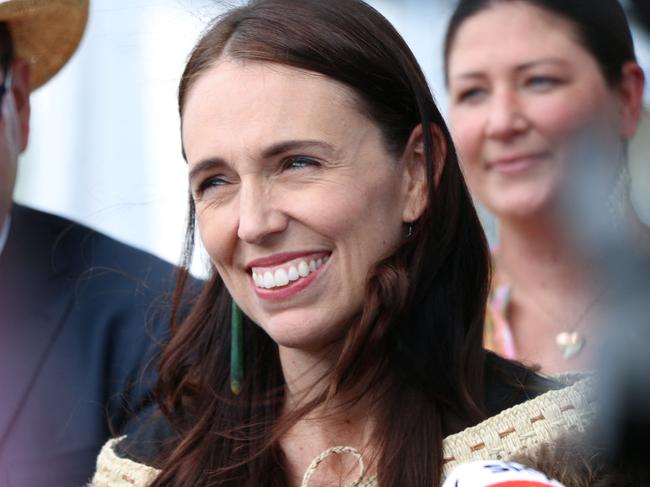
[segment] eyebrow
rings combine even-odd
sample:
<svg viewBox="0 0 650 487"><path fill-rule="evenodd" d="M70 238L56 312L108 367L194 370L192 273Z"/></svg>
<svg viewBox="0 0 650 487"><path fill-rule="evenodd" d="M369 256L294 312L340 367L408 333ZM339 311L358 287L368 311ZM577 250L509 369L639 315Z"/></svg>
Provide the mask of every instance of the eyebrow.
<svg viewBox="0 0 650 487"><path fill-rule="evenodd" d="M268 159L287 152L298 150L303 150L313 148L317 148L325 151L330 155L334 153L335 149L331 144L318 140L289 140L274 144L264 149L261 154L261 159ZM190 181L200 173L204 171L229 165L224 159L218 157L203 159L195 165L189 172L189 179Z"/></svg>
<svg viewBox="0 0 650 487"><path fill-rule="evenodd" d="M537 59L517 66L516 71L523 71L531 68L541 64L556 64L566 66L570 64L566 61L559 58L540 58L542 59Z"/></svg>
<svg viewBox="0 0 650 487"><path fill-rule="evenodd" d="M312 148L318 148L329 153L334 153L334 147L328 143L318 140L288 140L290 141L285 141L274 144L264 150L261 154L262 158L268 158L276 156L283 153L295 150L302 150Z"/></svg>
<svg viewBox="0 0 650 487"><path fill-rule="evenodd" d="M191 182L199 174L207 170L219 167L228 166L224 159L218 158L210 158L199 161L189 172L188 178Z"/></svg>
<svg viewBox="0 0 650 487"><path fill-rule="evenodd" d="M557 58L542 58L534 60L516 66L515 71L519 72L527 70L541 64L556 64L565 66L569 64L564 60ZM470 71L472 72L463 73L453 78L457 79L463 79L484 78L485 76L484 72L480 71Z"/></svg>

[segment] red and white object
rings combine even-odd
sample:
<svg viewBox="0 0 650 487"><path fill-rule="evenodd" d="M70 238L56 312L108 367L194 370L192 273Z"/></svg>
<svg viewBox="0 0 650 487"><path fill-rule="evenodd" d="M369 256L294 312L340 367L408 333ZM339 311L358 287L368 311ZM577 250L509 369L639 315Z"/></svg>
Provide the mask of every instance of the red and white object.
<svg viewBox="0 0 650 487"><path fill-rule="evenodd" d="M564 485L533 469L516 463L493 460L478 461L462 464L455 468L441 487L565 487Z"/></svg>

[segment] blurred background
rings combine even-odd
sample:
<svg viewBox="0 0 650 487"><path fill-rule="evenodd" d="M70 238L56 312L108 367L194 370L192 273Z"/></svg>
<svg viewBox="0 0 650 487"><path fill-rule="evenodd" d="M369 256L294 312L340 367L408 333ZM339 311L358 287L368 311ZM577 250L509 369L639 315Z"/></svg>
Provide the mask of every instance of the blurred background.
<svg viewBox="0 0 650 487"><path fill-rule="evenodd" d="M32 129L29 148L20 161L16 199L20 202L74 219L172 262L179 261L184 230L187 196L186 166L181 156L176 96L177 84L187 55L206 24L224 8L239 3L210 0L91 0L90 20L81 47L70 63L50 82L32 96ZM404 36L422 65L441 109L446 112L446 99L442 73L441 45L447 20L454 2L450 0L372 0L372 4L386 16ZM641 219L650 224L650 116L647 116L630 150L634 201ZM650 74L650 39L633 18L637 52L642 65ZM494 238L494 229L489 216L482 212L489 236ZM201 256L193 269L197 273L203 273L207 265Z"/></svg>

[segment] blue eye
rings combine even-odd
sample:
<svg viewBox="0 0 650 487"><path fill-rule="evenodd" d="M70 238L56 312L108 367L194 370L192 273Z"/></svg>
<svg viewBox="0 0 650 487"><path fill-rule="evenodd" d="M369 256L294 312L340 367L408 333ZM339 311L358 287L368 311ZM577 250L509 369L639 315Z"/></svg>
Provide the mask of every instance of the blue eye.
<svg viewBox="0 0 650 487"><path fill-rule="evenodd" d="M307 157L300 156L298 157L292 157L288 158L283 161L283 169L301 169L309 167L316 167L321 166L319 162L311 158Z"/></svg>
<svg viewBox="0 0 650 487"><path fill-rule="evenodd" d="M485 90L481 88L470 88L472 89L467 89L461 92L458 96L458 102L475 102L480 101L481 97L485 95Z"/></svg>
<svg viewBox="0 0 650 487"><path fill-rule="evenodd" d="M551 77L541 76L535 76L527 79L525 85L537 91L545 91L551 89L560 84L559 80Z"/></svg>
<svg viewBox="0 0 650 487"><path fill-rule="evenodd" d="M227 185L228 183L224 178L217 176L213 176L207 178L201 182L195 192L199 196L203 195L207 191L213 188L216 188Z"/></svg>

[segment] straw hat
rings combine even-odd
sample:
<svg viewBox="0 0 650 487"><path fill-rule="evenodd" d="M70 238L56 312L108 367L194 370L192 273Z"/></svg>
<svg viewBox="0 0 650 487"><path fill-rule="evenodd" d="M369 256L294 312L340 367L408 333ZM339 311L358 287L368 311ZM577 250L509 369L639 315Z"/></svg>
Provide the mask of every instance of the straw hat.
<svg viewBox="0 0 650 487"><path fill-rule="evenodd" d="M74 53L83 35L88 15L88 0L0 0L0 21L8 24L14 46L15 56L29 61L31 69L31 89L35 90L47 81L59 71Z"/></svg>

